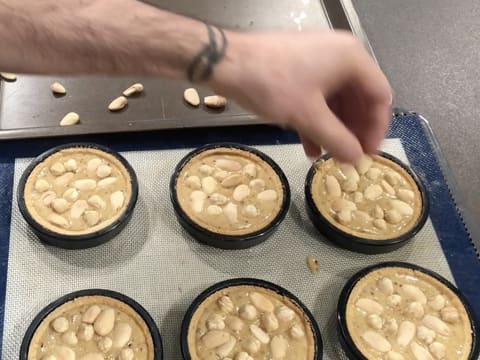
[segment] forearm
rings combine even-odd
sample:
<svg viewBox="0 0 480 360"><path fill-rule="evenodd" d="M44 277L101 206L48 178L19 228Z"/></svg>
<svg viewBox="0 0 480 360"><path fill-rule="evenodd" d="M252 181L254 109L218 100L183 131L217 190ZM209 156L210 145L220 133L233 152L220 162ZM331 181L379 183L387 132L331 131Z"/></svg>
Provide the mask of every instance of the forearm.
<svg viewBox="0 0 480 360"><path fill-rule="evenodd" d="M14 72L72 74L92 73L123 74L146 74L179 79L186 77L187 70L193 59L209 41L205 25L200 22L160 10L135 0L72 0L68 1L46 0L0 0L0 70Z"/></svg>

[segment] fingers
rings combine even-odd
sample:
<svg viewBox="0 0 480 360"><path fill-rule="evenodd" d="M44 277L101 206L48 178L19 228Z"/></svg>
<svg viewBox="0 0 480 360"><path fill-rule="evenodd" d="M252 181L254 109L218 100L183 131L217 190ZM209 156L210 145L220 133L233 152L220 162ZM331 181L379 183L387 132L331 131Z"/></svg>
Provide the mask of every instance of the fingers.
<svg viewBox="0 0 480 360"><path fill-rule="evenodd" d="M313 142L311 141L306 137L300 134L299 134L302 145L303 145L304 151L307 157L311 159L318 159L322 154L322 148Z"/></svg>
<svg viewBox="0 0 480 360"><path fill-rule="evenodd" d="M368 107L367 113L365 116L367 120L365 126L359 135L364 152L371 154L377 152L380 145L386 136L391 116L391 110L390 106L386 106L383 104L377 104Z"/></svg>
<svg viewBox="0 0 480 360"><path fill-rule="evenodd" d="M309 103L305 104L307 110L304 114L303 118L296 121L297 125L297 129L301 137L304 148L307 154L318 155L321 151L322 146L334 157L342 161L353 163L359 160L363 153L362 147L359 141L354 135L336 116L327 105L322 97L316 101L314 100Z"/></svg>
<svg viewBox="0 0 480 360"><path fill-rule="evenodd" d="M352 84L355 94L361 97L363 104L362 108L363 112L360 117L362 118L363 125L357 135L365 152L370 153L376 152L381 142L385 138L391 117L392 91L387 79L379 67L374 62L367 53L363 54L363 61L357 63L353 78Z"/></svg>

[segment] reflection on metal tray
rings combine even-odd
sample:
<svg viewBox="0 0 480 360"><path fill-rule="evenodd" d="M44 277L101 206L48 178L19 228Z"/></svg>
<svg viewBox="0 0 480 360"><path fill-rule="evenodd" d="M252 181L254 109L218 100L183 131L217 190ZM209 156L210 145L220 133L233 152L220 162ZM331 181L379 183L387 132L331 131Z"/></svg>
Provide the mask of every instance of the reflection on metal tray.
<svg viewBox="0 0 480 360"><path fill-rule="evenodd" d="M24 138L135 131L187 127L199 127L258 123L262 121L230 101L225 111L210 111L203 108L195 109L187 106L183 101L183 90L189 86L186 82L165 80L156 78L122 78L92 77L60 78L20 75L15 83L0 82L0 139ZM371 52L370 46L358 20L356 13L350 0L217 0L150 0L149 3L172 11L212 22L218 25L236 29L270 29L289 28L301 31L308 28L343 29L350 30L362 40ZM119 113L110 113L107 108L108 104L134 82L142 82L145 86L145 93L131 99L127 108ZM79 113L81 118L80 125L68 127L60 127L59 122L64 115L71 111ZM59 81L67 87L67 96L56 98L50 93L49 86L54 81ZM199 89L201 96L212 94L206 89Z"/></svg>

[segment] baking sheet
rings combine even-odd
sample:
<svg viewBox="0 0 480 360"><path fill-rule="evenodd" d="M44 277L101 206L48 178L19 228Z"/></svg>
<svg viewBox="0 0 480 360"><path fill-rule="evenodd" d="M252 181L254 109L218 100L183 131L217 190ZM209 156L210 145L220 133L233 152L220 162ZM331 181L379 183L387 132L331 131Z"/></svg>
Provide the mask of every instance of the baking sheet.
<svg viewBox="0 0 480 360"><path fill-rule="evenodd" d="M124 132L172 128L248 124L263 122L245 111L231 101L224 111L209 111L203 108L195 109L187 106L183 101L183 90L190 86L187 82L163 80L152 78L69 77L65 78L19 75L17 81L12 83L0 81L0 140L5 139L62 136L81 134ZM300 31L310 28L338 28L352 31L371 49L350 0L202 0L149 0L148 3L179 13L194 17L227 27L237 29L273 29L288 28ZM107 109L108 104L134 82L142 82L145 86L145 93L129 100L128 108L124 111L112 114ZM80 113L81 123L73 127L59 127L59 121L70 111ZM55 98L48 88L53 81L59 81L67 87L67 96ZM201 96L210 95L210 90L200 89Z"/></svg>
<svg viewBox="0 0 480 360"><path fill-rule="evenodd" d="M284 171L290 183L292 195L290 211L276 233L264 243L249 250L229 251L215 249L201 244L192 239L177 222L169 198L169 177L176 165L190 149L122 152L137 173L140 184L138 204L132 220L120 235L110 242L97 248L73 251L43 246L34 236L21 216L14 197L12 208L2 359L16 359L24 332L35 315L49 302L71 291L88 288L104 288L119 291L137 300L148 310L160 328L165 347L165 359L180 360L179 335L182 317L193 299L207 287L218 281L236 277L253 277L268 280L283 286L299 297L312 312L320 327L325 345L324 359L331 360L346 359L340 352L334 326L336 303L341 290L348 278L363 267L383 261L394 260L411 262L428 268L454 280L430 219L412 242L393 253L371 256L351 252L337 248L322 238L310 222L306 214L303 191L305 176L311 164L303 155L301 145L256 146L272 157ZM404 149L399 139L390 139L385 142L384 150L407 162ZM15 161L14 182L14 194L20 177L31 159L21 158ZM311 275L304 261L307 255L314 255L320 261L320 273Z"/></svg>

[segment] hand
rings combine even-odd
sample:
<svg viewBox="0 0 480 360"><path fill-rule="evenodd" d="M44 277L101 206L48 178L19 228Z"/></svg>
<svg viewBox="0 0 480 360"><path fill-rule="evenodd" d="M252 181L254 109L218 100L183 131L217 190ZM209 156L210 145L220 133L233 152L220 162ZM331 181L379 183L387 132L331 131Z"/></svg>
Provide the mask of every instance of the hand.
<svg viewBox="0 0 480 360"><path fill-rule="evenodd" d="M242 106L263 118L274 122L281 126L294 128L299 134L306 153L310 157L320 157L322 147L339 160L355 163L363 153L375 153L386 134L391 112L391 89L385 76L369 55L361 43L347 32L310 32L306 33L274 32L271 33L228 33L229 45L225 58L217 66L209 85L218 93L233 99Z"/></svg>

